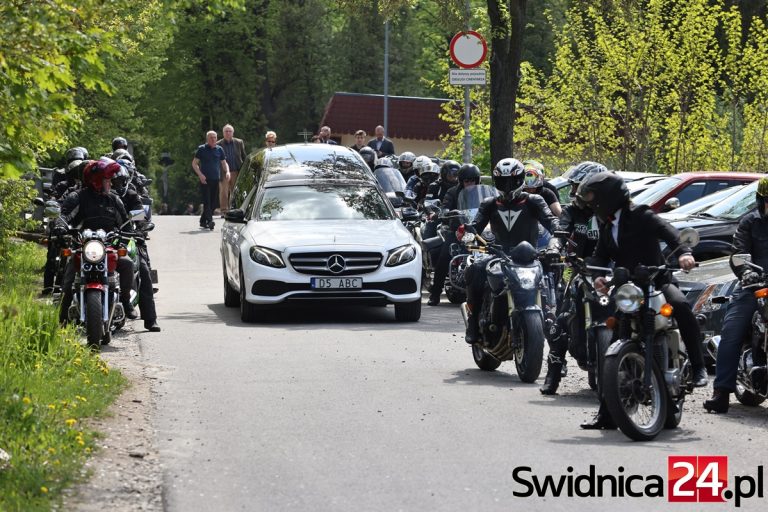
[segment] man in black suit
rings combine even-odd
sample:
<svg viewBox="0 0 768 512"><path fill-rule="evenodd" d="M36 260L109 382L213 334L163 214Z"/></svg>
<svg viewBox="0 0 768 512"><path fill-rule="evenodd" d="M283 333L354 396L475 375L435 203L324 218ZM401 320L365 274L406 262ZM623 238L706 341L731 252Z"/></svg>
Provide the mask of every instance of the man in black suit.
<svg viewBox="0 0 768 512"><path fill-rule="evenodd" d="M664 265L665 261L659 246L659 239L663 240L678 257L679 266L684 270L691 270L696 264L689 248L681 244L678 231L646 205L635 205L630 202L629 192L622 178L613 173L604 172L590 175L579 186L576 198L594 212L602 224L598 242L594 255L594 264L603 267L614 261L615 267L625 267L632 273L637 265L657 266ZM693 386L698 387L707 386L708 380L700 342L700 329L690 306L685 297L666 272L655 277L655 284L664 294L666 300L673 308L673 314L688 352L693 372ZM580 425L586 429L616 428L601 399L600 409L594 421ZM602 293L607 293L608 289L605 276L595 279L595 288Z"/></svg>
<svg viewBox="0 0 768 512"><path fill-rule="evenodd" d="M336 141L330 138L331 134L331 130L329 126L324 126L320 128L318 139L317 142L325 144L337 145Z"/></svg>
<svg viewBox="0 0 768 512"><path fill-rule="evenodd" d="M393 142L389 139L385 137L384 127L380 125L375 128L375 137L369 141L367 145L372 148L377 152L377 157L380 158L384 156L390 156L395 154L395 150Z"/></svg>

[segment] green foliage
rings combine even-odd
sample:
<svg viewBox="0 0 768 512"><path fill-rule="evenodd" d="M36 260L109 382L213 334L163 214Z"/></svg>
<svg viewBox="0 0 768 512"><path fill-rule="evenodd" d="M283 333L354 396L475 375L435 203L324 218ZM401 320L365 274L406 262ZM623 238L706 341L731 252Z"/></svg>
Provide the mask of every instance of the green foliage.
<svg viewBox="0 0 768 512"><path fill-rule="evenodd" d="M38 246L28 243L14 244L3 264L3 272L0 276L0 447L11 456L8 467L0 471L0 510L47 510L60 501L64 488L81 478L81 466L95 445L95 433L83 425L83 419L103 412L123 387L124 381L119 372L111 371L100 357L86 348L73 328L60 329L56 309L50 304L33 299L33 288L39 285L36 276L45 259L45 252Z"/></svg>
<svg viewBox="0 0 768 512"><path fill-rule="evenodd" d="M30 209L31 201L36 196L32 183L26 180L14 179L4 179L0 178L0 266L5 273L5 265L7 258L7 254L9 247L9 237L16 231L22 228L27 221L24 218L23 213Z"/></svg>

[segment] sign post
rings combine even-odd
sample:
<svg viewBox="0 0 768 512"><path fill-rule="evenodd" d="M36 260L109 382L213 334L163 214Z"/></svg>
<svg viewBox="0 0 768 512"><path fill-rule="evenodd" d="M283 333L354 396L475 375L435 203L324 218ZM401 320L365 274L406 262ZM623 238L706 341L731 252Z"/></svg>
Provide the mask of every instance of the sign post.
<svg viewBox="0 0 768 512"><path fill-rule="evenodd" d="M463 157L464 163L471 163L472 155L472 140L470 132L470 85L484 85L486 82L485 69L474 69L480 67L487 55L487 44L483 37L475 31L469 30L455 34L450 43L450 58L462 69L450 69L449 80L451 85L464 85L464 151Z"/></svg>

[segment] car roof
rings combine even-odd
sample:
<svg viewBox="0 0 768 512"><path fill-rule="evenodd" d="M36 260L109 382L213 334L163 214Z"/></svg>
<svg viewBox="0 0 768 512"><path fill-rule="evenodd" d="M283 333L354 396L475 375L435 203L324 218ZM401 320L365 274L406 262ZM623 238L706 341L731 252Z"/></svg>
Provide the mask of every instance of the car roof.
<svg viewBox="0 0 768 512"><path fill-rule="evenodd" d="M304 178L293 176L285 176L280 179L269 181L264 184L265 189L270 188L295 186L318 185L353 186L357 186L376 187L376 183L366 179L332 178Z"/></svg>
<svg viewBox="0 0 768 512"><path fill-rule="evenodd" d="M679 178L685 180L705 178L714 179L722 179L726 178L735 179L740 179L757 180L764 176L764 174L743 172L685 172L671 175L669 176Z"/></svg>
<svg viewBox="0 0 768 512"><path fill-rule="evenodd" d="M263 179L265 183L287 180L357 180L371 182L375 182L375 178L372 172L358 153L344 146L312 143L313 144L291 144L272 148L266 152L265 170Z"/></svg>

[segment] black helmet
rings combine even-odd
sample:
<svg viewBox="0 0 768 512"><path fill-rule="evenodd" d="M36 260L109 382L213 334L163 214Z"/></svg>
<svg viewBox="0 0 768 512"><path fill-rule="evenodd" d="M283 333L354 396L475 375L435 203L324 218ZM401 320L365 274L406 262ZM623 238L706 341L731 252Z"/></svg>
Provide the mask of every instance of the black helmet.
<svg viewBox="0 0 768 512"><path fill-rule="evenodd" d="M373 169L376 159L376 155L375 151L371 148L367 146L365 146L358 151L361 156L371 169Z"/></svg>
<svg viewBox="0 0 768 512"><path fill-rule="evenodd" d="M497 163L493 170L493 179L494 185L500 192L504 193L505 196L514 192L521 188L524 182L525 174L525 169L522 163L518 160L514 158L504 158Z"/></svg>
<svg viewBox="0 0 768 512"><path fill-rule="evenodd" d="M581 201L588 209L592 210L602 222L607 222L612 215L630 202L630 193L623 179L614 173L610 172L598 172L590 175L580 183L576 196L577 200Z"/></svg>
<svg viewBox="0 0 768 512"><path fill-rule="evenodd" d="M756 198L757 208L761 216L765 218L768 213L766 210L766 200L768 200L768 178L761 178L758 182L756 193Z"/></svg>
<svg viewBox="0 0 768 512"><path fill-rule="evenodd" d="M117 162L120 164L120 169L112 178L112 187L119 195L123 196L127 190L127 186L130 180L130 173L124 164L129 162L121 160Z"/></svg>
<svg viewBox="0 0 768 512"><path fill-rule="evenodd" d="M571 171L568 180L571 185L576 185L573 189L571 195L575 197L575 190L581 182L589 176L596 173L603 172L607 172L608 170L604 165L591 161L585 161L576 165Z"/></svg>
<svg viewBox="0 0 768 512"><path fill-rule="evenodd" d="M457 161L453 160L446 160L442 165L440 169L440 178L444 181L455 183L458 178L458 174L461 166Z"/></svg>
<svg viewBox="0 0 768 512"><path fill-rule="evenodd" d="M475 184L479 184L481 175L479 168L473 164L463 164L460 168L458 174L458 179L461 186L466 181L474 181Z"/></svg>
<svg viewBox="0 0 768 512"><path fill-rule="evenodd" d="M112 150L114 151L118 149L127 149L128 147L128 143L126 139L122 137L115 137L112 141Z"/></svg>
<svg viewBox="0 0 768 512"><path fill-rule="evenodd" d="M88 151L82 147L73 147L66 151L65 158L68 165L74 161L80 161L87 160L89 157Z"/></svg>
<svg viewBox="0 0 768 512"><path fill-rule="evenodd" d="M134 159L127 149L120 148L116 150L112 153L111 158L115 160L129 160L133 163Z"/></svg>

